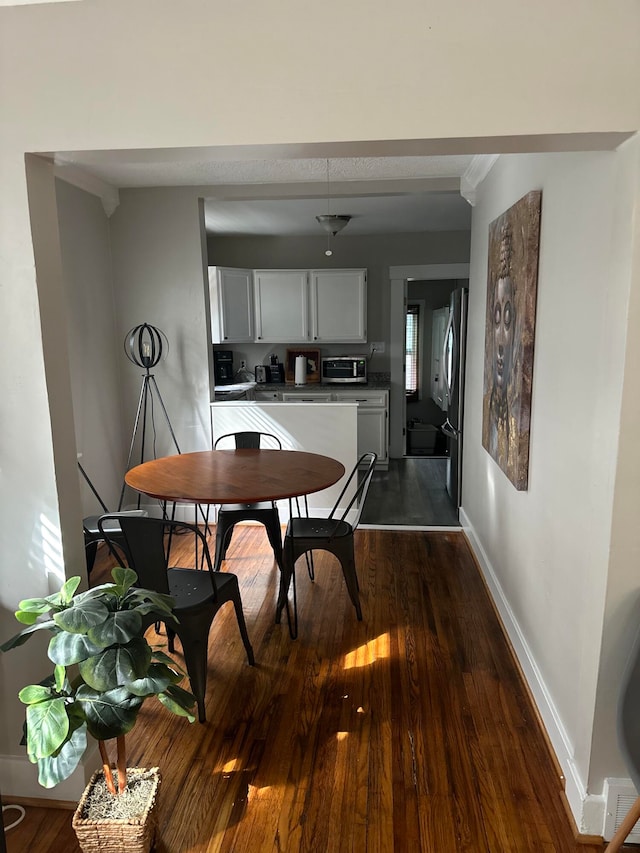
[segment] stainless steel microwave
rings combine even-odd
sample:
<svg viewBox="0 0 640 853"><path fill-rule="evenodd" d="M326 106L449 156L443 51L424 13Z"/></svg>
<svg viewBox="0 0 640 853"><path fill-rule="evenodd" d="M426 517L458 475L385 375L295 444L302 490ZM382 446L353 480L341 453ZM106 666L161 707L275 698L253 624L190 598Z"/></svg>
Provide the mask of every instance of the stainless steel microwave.
<svg viewBox="0 0 640 853"><path fill-rule="evenodd" d="M366 384L368 380L367 371L367 358L364 356L346 356L344 357L327 357L321 359L321 381L324 383L351 383Z"/></svg>

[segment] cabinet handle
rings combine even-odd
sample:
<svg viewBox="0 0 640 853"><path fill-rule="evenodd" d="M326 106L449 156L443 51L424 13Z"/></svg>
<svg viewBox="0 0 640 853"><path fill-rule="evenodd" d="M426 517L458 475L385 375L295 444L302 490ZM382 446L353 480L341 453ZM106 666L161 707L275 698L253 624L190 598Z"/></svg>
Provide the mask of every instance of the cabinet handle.
<svg viewBox="0 0 640 853"><path fill-rule="evenodd" d="M259 337L256 339L261 340L262 339L261 336L257 336Z"/></svg>

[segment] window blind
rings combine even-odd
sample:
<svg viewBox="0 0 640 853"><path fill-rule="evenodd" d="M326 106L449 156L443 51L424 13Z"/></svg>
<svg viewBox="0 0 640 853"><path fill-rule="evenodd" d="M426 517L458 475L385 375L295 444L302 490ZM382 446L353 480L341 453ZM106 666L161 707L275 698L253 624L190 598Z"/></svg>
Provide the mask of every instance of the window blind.
<svg viewBox="0 0 640 853"><path fill-rule="evenodd" d="M419 383L419 334L420 306L417 304L408 304L406 314L406 330L405 353L406 362L405 385L406 397L408 401L418 399Z"/></svg>

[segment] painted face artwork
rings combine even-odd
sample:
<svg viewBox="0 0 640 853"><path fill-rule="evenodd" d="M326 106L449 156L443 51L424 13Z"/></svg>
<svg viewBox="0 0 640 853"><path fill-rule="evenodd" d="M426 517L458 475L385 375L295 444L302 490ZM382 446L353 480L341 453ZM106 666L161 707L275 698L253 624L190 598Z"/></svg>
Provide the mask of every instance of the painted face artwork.
<svg viewBox="0 0 640 853"><path fill-rule="evenodd" d="M508 385L511 366L512 352L513 347L515 314L513 296L513 285L510 277L498 279L495 291L495 298L493 315L494 325L494 333L495 355L494 368L495 386L505 394Z"/></svg>

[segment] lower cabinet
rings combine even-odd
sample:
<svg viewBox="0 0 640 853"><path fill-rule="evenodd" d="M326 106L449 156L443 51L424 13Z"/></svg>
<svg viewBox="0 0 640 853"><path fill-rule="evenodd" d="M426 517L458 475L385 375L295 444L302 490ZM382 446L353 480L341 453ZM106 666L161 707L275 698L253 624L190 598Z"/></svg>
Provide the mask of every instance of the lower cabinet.
<svg viewBox="0 0 640 853"><path fill-rule="evenodd" d="M357 440L359 456L368 451L374 451L377 455L377 466L381 468L388 468L388 450L389 446L388 423L388 391L373 391L359 392L351 391L337 391L334 395L336 401L349 401L356 402L358 406L357 424L358 436Z"/></svg>

